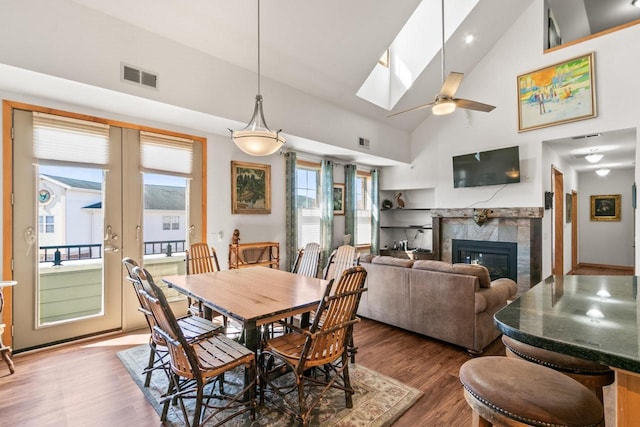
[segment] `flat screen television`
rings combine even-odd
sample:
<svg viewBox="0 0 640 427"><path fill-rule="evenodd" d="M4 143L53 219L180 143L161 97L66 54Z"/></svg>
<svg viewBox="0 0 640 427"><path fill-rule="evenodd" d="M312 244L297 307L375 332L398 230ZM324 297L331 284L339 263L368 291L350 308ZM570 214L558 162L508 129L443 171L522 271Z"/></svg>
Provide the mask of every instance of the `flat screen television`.
<svg viewBox="0 0 640 427"><path fill-rule="evenodd" d="M520 183L519 150L519 146L513 146L494 150L472 153L453 157L453 172L454 188L496 185L514 183Z"/></svg>

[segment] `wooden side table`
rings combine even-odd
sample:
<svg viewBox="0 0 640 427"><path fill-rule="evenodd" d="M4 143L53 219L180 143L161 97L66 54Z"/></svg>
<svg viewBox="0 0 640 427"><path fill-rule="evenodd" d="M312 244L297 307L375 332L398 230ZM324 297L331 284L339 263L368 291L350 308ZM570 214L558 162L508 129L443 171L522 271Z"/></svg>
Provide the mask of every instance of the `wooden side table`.
<svg viewBox="0 0 640 427"><path fill-rule="evenodd" d="M14 365L11 359L11 349L9 346L5 346L2 341L2 334L4 333L5 325L4 323L0 323L0 349L0 354L2 358L6 363L12 375L15 371ZM15 281L0 281L0 322L2 322L2 315L4 300L2 291L4 287L14 286L18 283Z"/></svg>

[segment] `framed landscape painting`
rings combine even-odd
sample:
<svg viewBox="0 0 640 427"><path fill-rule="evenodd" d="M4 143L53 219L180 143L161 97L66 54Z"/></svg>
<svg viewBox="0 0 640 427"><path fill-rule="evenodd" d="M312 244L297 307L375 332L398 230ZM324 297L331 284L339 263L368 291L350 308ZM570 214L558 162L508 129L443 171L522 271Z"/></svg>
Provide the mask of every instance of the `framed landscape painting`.
<svg viewBox="0 0 640 427"><path fill-rule="evenodd" d="M270 165L233 161L231 162L232 192L232 214L271 214L270 175Z"/></svg>
<svg viewBox="0 0 640 427"><path fill-rule="evenodd" d="M333 184L333 207L334 215L344 215L345 213L344 206L345 196L344 192L345 188L344 184Z"/></svg>
<svg viewBox="0 0 640 427"><path fill-rule="evenodd" d="M620 221L621 195L617 194L618 195L591 195L591 213L590 217L591 221Z"/></svg>
<svg viewBox="0 0 640 427"><path fill-rule="evenodd" d="M596 117L596 112L594 78L594 52L527 73L517 76L518 98L518 131L521 132Z"/></svg>

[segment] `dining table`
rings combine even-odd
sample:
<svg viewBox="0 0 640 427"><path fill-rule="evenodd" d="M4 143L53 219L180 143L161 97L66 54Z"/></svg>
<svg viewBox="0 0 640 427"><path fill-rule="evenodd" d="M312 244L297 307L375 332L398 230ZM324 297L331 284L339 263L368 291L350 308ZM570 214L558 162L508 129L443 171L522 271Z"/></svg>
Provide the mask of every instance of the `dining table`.
<svg viewBox="0 0 640 427"><path fill-rule="evenodd" d="M615 370L616 426L640 426L640 306L638 302L638 276L599 276L553 275L534 286L494 315L495 325L502 333L519 341L544 349L601 363Z"/></svg>
<svg viewBox="0 0 640 427"><path fill-rule="evenodd" d="M255 267L189 275L174 275L162 277L162 281L180 293L202 302L205 307L205 318L208 311L213 310L233 319L242 324L245 336L245 346L256 353L260 346L258 328L271 323L297 315L303 315L307 319L310 312L317 307L324 294L325 288L329 281L300 275L280 270L259 266Z"/></svg>

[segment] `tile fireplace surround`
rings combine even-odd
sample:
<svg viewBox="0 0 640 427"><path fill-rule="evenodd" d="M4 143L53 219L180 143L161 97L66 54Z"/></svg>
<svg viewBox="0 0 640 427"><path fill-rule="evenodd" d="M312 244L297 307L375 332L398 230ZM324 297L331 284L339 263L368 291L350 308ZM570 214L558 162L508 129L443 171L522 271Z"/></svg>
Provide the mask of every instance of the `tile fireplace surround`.
<svg viewBox="0 0 640 427"><path fill-rule="evenodd" d="M541 280L542 234L542 218L545 211L541 208L501 208L431 209L433 220L433 247L434 259L451 262L452 258L452 239L459 239L517 243L517 272L518 296L526 291ZM482 213L486 210L486 220L482 225L478 225L474 219L474 214Z"/></svg>

